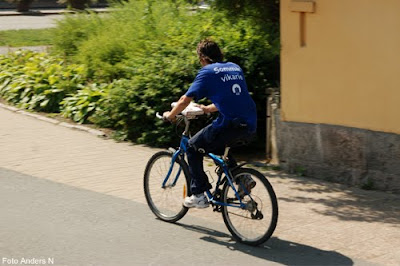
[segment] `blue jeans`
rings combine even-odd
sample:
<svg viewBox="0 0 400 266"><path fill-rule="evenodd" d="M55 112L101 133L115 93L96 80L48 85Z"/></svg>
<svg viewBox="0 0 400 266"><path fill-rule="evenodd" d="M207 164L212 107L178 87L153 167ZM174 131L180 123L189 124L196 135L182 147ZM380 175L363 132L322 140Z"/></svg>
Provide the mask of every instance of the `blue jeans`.
<svg viewBox="0 0 400 266"><path fill-rule="evenodd" d="M225 147L240 139L248 139L255 134L253 133L249 133L247 127L238 127L233 125L223 128L214 128L212 123L201 130L189 140L189 144L187 152L187 156L189 165L189 169L191 177L191 190L192 194L199 194L204 192L212 187L208 180L208 178L204 171L203 164L203 158L205 154L210 152L216 154L221 155L224 153ZM237 164L230 155L229 158L230 161L229 168Z"/></svg>

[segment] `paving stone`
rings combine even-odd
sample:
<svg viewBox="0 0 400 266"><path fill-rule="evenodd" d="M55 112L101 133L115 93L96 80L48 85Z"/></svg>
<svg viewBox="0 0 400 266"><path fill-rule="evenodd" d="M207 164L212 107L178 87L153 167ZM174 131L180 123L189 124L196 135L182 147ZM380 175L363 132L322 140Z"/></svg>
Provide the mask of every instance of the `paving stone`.
<svg viewBox="0 0 400 266"><path fill-rule="evenodd" d="M272 239L264 245L275 250L286 250L282 256L296 256L289 251L291 247L306 253L317 250L321 254L334 254L348 259L356 265L400 265L398 248L400 244L400 213L399 208L400 196L383 192L362 190L320 180L291 175L281 172L265 171L278 197L280 215L277 228ZM158 149L150 148L143 145L134 145L125 142L119 143L109 139L99 138L86 131L74 130L74 125L62 122L58 124L49 123L31 115L27 117L26 112L14 112L0 106L0 168L92 191L136 202L146 203L143 191L143 173L147 161ZM208 219L223 226L223 221L220 213L214 213L210 208L203 210L189 210L190 216ZM212 167L207 167L212 174Z"/></svg>

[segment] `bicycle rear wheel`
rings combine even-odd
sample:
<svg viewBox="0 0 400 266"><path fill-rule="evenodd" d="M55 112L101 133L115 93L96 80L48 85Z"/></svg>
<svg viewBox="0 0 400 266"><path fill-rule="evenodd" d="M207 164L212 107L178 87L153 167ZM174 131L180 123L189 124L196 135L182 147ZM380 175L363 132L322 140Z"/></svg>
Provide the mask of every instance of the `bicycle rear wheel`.
<svg viewBox="0 0 400 266"><path fill-rule="evenodd" d="M145 170L144 179L144 191L147 202L152 212L159 218L164 221L171 222L175 222L182 218L187 213L188 208L184 207L182 203L184 198L189 194L189 173L187 164L178 157L175 161L169 178L164 187L162 185L170 169L172 160L172 153L168 151L160 151L153 155L148 162Z"/></svg>
<svg viewBox="0 0 400 266"><path fill-rule="evenodd" d="M254 169L244 168L240 168L232 172L235 189L242 193L241 200L247 207L243 208L228 206L223 206L222 211L223 219L228 229L236 240L246 244L255 246L263 243L270 238L276 227L278 216L278 206L275 193L271 185L264 175ZM235 195L234 191L227 181L223 188L223 202L239 206L239 201ZM256 182L254 187L248 191L243 187L243 182L239 181L249 177Z"/></svg>

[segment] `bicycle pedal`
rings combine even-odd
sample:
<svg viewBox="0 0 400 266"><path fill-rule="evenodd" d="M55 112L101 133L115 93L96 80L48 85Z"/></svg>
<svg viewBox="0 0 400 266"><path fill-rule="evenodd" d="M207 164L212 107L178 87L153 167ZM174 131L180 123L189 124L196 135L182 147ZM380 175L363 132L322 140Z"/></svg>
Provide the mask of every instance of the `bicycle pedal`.
<svg viewBox="0 0 400 266"><path fill-rule="evenodd" d="M222 212L222 206L214 206L213 211L214 212Z"/></svg>

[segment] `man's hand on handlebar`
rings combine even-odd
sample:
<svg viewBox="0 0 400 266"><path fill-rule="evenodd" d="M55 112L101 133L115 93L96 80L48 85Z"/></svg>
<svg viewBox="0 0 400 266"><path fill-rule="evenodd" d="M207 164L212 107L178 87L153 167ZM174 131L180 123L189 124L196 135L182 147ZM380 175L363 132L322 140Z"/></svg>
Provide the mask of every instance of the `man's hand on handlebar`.
<svg viewBox="0 0 400 266"><path fill-rule="evenodd" d="M204 105L199 105L199 106L203 111L206 115L207 114L218 111L217 107L213 104L211 104L206 106Z"/></svg>
<svg viewBox="0 0 400 266"><path fill-rule="evenodd" d="M201 105L191 102L193 98L185 96L182 96L178 102L172 104L173 107L171 111L167 111L163 113L162 118L165 121L170 121L171 123L175 123L177 119L177 117L180 113L189 119L195 119L197 116L205 114L210 114L210 113L218 111L217 107L213 104L207 105L208 106L202 105ZM156 117L161 118L159 115Z"/></svg>
<svg viewBox="0 0 400 266"><path fill-rule="evenodd" d="M171 123L175 123L176 121L176 116L171 116L171 112L169 111L167 111L163 113L163 119L164 119L171 122Z"/></svg>
<svg viewBox="0 0 400 266"><path fill-rule="evenodd" d="M176 115L180 114L185 108L189 105L193 98L192 97L188 97L184 95L183 95L172 109L172 110L168 112L168 111L163 113L163 118L173 123L176 121Z"/></svg>

